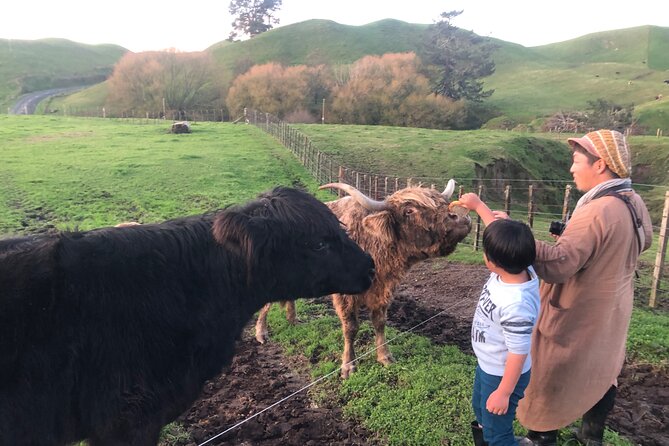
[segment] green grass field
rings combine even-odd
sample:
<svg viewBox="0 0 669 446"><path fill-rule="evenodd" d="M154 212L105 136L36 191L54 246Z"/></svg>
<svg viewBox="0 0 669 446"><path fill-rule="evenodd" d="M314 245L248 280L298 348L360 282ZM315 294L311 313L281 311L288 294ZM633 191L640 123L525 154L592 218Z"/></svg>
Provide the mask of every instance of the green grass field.
<svg viewBox="0 0 669 446"><path fill-rule="evenodd" d="M215 123L201 123L194 125L192 134L176 135L169 133L170 123L160 121L130 122L95 119L11 116L0 116L0 153L3 161L0 167L0 233L14 233L35 230L49 224L61 229L89 229L128 220L154 222L179 216L210 211L249 199L261 192L277 185L304 185L313 192L318 188L291 154L255 127Z"/></svg>
<svg viewBox="0 0 669 446"><path fill-rule="evenodd" d="M253 126L212 123L196 123L192 134L176 135L168 133L169 123L161 121L133 121L31 116L0 116L0 235L38 232L51 225L61 229L89 229L128 220L154 222L178 216L205 212L247 200L276 185L304 185L313 192L318 186L287 149ZM364 359L355 375L346 382L326 380L311 391L314 398L332 398L342 405L345 413L393 445L469 444L468 423L472 416L469 404L474 359L451 346L436 346L425 338L388 329L391 349L399 363L387 368L380 367L371 359ZM479 160L489 159L488 153L510 153L522 160L522 145L514 146L514 134L467 131L460 135L413 129L323 127L307 129L325 147L343 152L350 143L371 169L375 160L386 169L400 168L402 161L398 147L409 146L404 156L413 162L413 170L404 165L405 173L431 168L443 173L464 172L468 150L474 150ZM270 315L271 335L291 354L306 353L317 358L312 371L315 378L337 369L342 342L338 319L323 307L300 301L298 310L306 323L290 327L275 308ZM629 338L630 356L639 361L665 365L669 354L669 316L661 312L635 308ZM464 244L450 260L480 263L480 255ZM363 323L357 351L362 353L372 348L369 323ZM606 438L613 445L630 445L610 431ZM179 427L171 425L167 435L179 435ZM440 138L447 141L461 139L452 149L447 142L437 143ZM543 173L544 167L532 161L531 168ZM330 194L320 191L320 199L332 199ZM365 153L373 147L377 149L371 158ZM497 148L509 144L506 151Z"/></svg>

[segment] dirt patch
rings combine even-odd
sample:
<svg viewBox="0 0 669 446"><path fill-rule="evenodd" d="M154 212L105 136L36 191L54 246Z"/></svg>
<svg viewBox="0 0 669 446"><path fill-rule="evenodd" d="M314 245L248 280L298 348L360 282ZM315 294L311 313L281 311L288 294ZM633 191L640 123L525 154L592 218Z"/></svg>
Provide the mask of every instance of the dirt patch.
<svg viewBox="0 0 669 446"><path fill-rule="evenodd" d="M270 342L262 346L257 343L248 329L243 339L238 343L236 355L230 368L215 379L206 384L201 397L179 420L191 435L191 442L175 442L179 445L198 445L229 429L231 430L207 444L214 445L331 445L335 446L356 445L372 445L374 435L352 422L345 420L339 408L319 406L313 402L307 391L301 391L294 396L264 412L238 427L230 429L242 420L257 414L283 398L301 390L312 381L305 369L308 364L307 358L286 358L278 344Z"/></svg>
<svg viewBox="0 0 669 446"><path fill-rule="evenodd" d="M608 420L609 427L638 444L653 446L664 446L669 445L669 394L669 368L646 365L626 364L619 380L619 388L615 406Z"/></svg>
<svg viewBox="0 0 669 446"><path fill-rule="evenodd" d="M263 346L257 345L248 331L238 345L238 352L231 367L217 378L206 384L202 397L179 419L191 436L192 441L175 443L189 446L198 445L309 384L311 379L307 372L307 358L286 358L279 346L271 342ZM435 343L456 345L464 352L471 353L470 334L471 318L482 286L488 276L487 270L482 266L461 265L438 259L426 261L414 267L397 290L389 312L389 325L401 330L409 330L432 339ZM307 392L301 392L213 441L207 445L370 445L380 444L371 433L343 417L340 408L318 406ZM669 423L669 369L628 363L623 370L616 404L607 425L636 444L651 446L669 445L669 434L665 428ZM416 326L433 317L428 323Z"/></svg>

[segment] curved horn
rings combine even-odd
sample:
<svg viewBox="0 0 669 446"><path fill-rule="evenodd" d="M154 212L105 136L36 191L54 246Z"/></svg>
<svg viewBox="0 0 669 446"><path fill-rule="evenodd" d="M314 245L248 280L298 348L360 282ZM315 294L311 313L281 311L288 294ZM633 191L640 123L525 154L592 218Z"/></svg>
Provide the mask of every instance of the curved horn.
<svg viewBox="0 0 669 446"><path fill-rule="evenodd" d="M447 184L446 187L442 193L442 194L446 200L450 199L451 195L452 196L455 189L455 181L454 179L450 179Z"/></svg>
<svg viewBox="0 0 669 446"><path fill-rule="evenodd" d="M330 188L339 189L349 194L355 201L368 210L373 211L380 211L387 208L387 204L383 201L377 201L370 198L365 195L354 187L344 183L330 183L319 187L319 189L323 189Z"/></svg>

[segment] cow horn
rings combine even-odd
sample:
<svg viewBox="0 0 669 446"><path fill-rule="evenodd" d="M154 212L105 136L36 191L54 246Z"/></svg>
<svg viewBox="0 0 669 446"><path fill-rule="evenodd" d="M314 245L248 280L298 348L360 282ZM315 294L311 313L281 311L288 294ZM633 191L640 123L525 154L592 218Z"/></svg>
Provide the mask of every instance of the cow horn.
<svg viewBox="0 0 669 446"><path fill-rule="evenodd" d="M323 189L330 188L339 189L349 194L355 201L368 210L373 211L379 211L387 209L387 204L383 201L377 201L370 198L352 186L345 183L330 183L319 187L319 189Z"/></svg>
<svg viewBox="0 0 669 446"><path fill-rule="evenodd" d="M454 179L450 179L447 183L447 184L442 194L446 200L450 199L454 192L455 188L455 181Z"/></svg>

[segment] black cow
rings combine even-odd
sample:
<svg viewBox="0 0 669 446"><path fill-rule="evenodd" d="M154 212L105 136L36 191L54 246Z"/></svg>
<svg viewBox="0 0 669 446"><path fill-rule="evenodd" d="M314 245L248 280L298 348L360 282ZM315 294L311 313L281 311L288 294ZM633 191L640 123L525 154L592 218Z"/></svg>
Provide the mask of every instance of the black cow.
<svg viewBox="0 0 669 446"><path fill-rule="evenodd" d="M196 399L204 383L231 362L235 340L253 314L269 301L338 293L360 293L370 286L374 272L372 259L347 237L338 220L323 203L307 193L290 188L278 188L249 203L210 215L184 218L156 224L0 240L0 445L62 445L88 437L90 445L156 445L161 427L176 418Z"/></svg>

